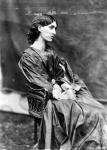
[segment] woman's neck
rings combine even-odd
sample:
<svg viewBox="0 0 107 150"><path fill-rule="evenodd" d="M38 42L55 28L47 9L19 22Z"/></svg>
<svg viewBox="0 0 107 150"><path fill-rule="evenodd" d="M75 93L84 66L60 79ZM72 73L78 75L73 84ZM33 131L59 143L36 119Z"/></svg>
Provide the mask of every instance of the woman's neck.
<svg viewBox="0 0 107 150"><path fill-rule="evenodd" d="M33 47L35 49L37 49L41 51L45 51L46 44L44 40L40 37L38 37L38 39L30 46Z"/></svg>

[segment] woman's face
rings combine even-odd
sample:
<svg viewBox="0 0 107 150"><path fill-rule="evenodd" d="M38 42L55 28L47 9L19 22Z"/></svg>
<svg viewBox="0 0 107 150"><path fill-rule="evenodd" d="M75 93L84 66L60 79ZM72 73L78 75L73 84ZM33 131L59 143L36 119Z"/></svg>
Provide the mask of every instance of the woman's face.
<svg viewBox="0 0 107 150"><path fill-rule="evenodd" d="M46 41L50 41L50 43L53 39L53 38L56 34L56 29L57 25L55 21L53 22L52 23L48 25L43 27L41 26L38 27L39 32L40 30L40 35L42 39Z"/></svg>

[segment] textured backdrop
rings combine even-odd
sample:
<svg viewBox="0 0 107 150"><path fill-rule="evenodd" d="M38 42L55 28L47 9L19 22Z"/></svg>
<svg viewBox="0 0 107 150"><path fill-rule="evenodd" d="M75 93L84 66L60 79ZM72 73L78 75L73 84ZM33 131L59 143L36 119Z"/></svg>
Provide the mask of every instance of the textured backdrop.
<svg viewBox="0 0 107 150"><path fill-rule="evenodd" d="M19 60L24 49L28 46L26 38L26 33L28 29L33 16L42 13L48 13L53 14L58 21L59 26L58 26L56 39L54 40L53 45L55 49L59 54L64 56L69 62L74 72L78 74L85 82L89 89L95 97L107 99L107 38L107 0L64 0L61 1L53 0L5 0L0 0L0 30L1 28L0 34L1 56L2 81L3 89L7 88L12 89L19 91L24 91L23 84L23 80L20 74L19 68L18 68L17 64Z"/></svg>

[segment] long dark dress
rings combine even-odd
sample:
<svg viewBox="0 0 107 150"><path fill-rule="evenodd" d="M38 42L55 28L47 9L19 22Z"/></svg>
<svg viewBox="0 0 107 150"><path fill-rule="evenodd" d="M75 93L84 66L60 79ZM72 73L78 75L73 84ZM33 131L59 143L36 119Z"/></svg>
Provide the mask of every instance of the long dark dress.
<svg viewBox="0 0 107 150"><path fill-rule="evenodd" d="M82 80L76 75L72 71L70 67L67 62L63 59L57 56L51 48L47 48L45 52L41 52L37 49L35 50L30 47L26 50L25 50L23 55L19 62L19 66L22 72L27 79L28 89L28 97L31 96L31 98L28 98L29 106L29 111L34 115L42 118L40 129L40 134L38 142L38 149L42 150L46 149L51 150L60 150L58 149L67 150L107 150L107 115L106 111L102 105L94 99L86 86ZM52 98L52 85L51 81L54 79L60 84L62 83L65 75L69 82L81 85L80 90L76 92L76 100L69 99L57 101L59 100ZM62 64L66 71L61 67ZM31 101L33 96L33 103ZM40 109L36 108L39 107ZM39 100L39 105L38 103Z"/></svg>

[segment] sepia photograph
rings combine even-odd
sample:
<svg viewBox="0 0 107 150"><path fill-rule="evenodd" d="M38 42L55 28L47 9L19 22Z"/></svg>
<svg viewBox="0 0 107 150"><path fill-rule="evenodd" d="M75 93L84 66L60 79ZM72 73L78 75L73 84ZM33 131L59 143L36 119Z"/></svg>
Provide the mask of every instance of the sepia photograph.
<svg viewBox="0 0 107 150"><path fill-rule="evenodd" d="M61 0L63 1L51 0L0 0L0 150L79 150L107 150L107 1L105 0Z"/></svg>

